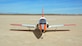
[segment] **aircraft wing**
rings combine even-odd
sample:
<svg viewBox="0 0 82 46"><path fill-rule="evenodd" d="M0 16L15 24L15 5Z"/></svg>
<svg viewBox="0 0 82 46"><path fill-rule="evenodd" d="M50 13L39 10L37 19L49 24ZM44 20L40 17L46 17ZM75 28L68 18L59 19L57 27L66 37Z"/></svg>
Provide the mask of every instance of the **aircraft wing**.
<svg viewBox="0 0 82 46"><path fill-rule="evenodd" d="M25 24L12 24L10 25L17 26L21 26L31 28L35 28L36 26L37 25Z"/></svg>
<svg viewBox="0 0 82 46"><path fill-rule="evenodd" d="M50 25L49 28L61 27L66 26L75 26L77 24L58 24L56 25Z"/></svg>

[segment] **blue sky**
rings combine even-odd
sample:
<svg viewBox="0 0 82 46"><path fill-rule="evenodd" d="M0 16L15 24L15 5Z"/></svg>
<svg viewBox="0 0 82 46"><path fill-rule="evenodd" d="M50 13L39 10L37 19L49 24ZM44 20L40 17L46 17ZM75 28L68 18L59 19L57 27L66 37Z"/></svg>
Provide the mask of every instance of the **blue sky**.
<svg viewBox="0 0 82 46"><path fill-rule="evenodd" d="M82 0L0 0L0 13L18 13L31 14L41 14L42 12L42 8L44 8L44 13L47 14L82 14Z"/></svg>

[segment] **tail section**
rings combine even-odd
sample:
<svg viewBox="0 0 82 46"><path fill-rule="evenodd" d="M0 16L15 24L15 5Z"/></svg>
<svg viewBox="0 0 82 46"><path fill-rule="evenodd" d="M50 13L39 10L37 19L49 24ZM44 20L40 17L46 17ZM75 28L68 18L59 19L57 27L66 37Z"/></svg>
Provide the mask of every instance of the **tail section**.
<svg viewBox="0 0 82 46"><path fill-rule="evenodd" d="M42 17L44 17L44 9L42 7Z"/></svg>

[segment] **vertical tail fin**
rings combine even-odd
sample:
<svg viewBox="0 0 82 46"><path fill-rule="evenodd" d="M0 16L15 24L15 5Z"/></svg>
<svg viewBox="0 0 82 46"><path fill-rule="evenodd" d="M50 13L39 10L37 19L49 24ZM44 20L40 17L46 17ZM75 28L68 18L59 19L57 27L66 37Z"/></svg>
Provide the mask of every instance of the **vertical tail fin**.
<svg viewBox="0 0 82 46"><path fill-rule="evenodd" d="M42 17L44 17L44 9L42 7Z"/></svg>

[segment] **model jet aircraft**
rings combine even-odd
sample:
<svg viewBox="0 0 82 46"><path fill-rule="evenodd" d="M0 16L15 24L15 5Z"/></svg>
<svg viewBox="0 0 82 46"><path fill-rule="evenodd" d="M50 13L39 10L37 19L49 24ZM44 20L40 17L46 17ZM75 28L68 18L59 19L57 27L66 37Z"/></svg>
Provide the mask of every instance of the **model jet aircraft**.
<svg viewBox="0 0 82 46"><path fill-rule="evenodd" d="M37 24L37 25L25 24L12 24L10 25L17 26L21 26L31 28L37 28L43 33L47 31L47 28L53 28L66 26L75 26L75 24L63 24L53 25L49 25L48 22L47 22L45 17L44 16L44 12L42 8L42 17L40 18L38 23Z"/></svg>

